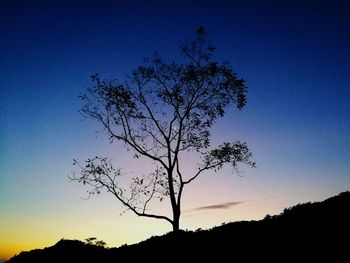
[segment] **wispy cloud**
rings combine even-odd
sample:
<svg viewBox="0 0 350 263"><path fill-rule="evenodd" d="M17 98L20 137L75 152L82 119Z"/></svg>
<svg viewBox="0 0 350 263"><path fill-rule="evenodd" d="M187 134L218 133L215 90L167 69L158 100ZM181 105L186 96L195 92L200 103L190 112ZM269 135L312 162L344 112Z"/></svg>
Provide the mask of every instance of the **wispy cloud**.
<svg viewBox="0 0 350 263"><path fill-rule="evenodd" d="M211 210L215 210L228 209L232 207L243 203L244 202L241 201L237 202L229 202L223 203L212 205L198 207L190 210L191 211L196 211Z"/></svg>

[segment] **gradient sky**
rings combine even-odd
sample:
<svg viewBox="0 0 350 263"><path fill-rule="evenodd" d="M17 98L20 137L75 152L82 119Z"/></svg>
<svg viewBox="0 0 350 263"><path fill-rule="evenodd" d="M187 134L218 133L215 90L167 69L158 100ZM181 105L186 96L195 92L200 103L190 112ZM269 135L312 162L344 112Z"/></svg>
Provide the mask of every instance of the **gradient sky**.
<svg viewBox="0 0 350 263"><path fill-rule="evenodd" d="M301 202L322 200L350 188L350 88L350 1L192 1L57 1L34 1L2 0L0 6L0 258L7 258L21 251L52 245L60 239L83 239L94 236L112 246L137 242L156 234L161 234L171 230L171 226L165 222L135 217L131 214L119 215L123 210L118 202L106 195L83 201L87 191L81 185L69 183L67 178L73 170L72 158L84 159L99 154L111 156L117 165L135 175L142 171L143 163L138 163L119 145L110 145L93 121L83 121L78 111L81 104L77 96L90 85L89 76L98 71L102 77L121 78L157 50L168 60L179 60L178 45L181 40L191 38L196 28L201 24L206 28L209 38L217 48L216 56L218 60L229 60L237 73L248 81L248 106L242 111L233 110L213 128L214 144L226 140L241 139L249 144L258 167L254 169L242 167L239 176L228 167L216 174L208 173L185 190L181 227L187 229L208 228L228 221L258 219L266 215L280 213L284 208ZM186 162L189 170L196 160ZM165 209L157 206L156 211Z"/></svg>

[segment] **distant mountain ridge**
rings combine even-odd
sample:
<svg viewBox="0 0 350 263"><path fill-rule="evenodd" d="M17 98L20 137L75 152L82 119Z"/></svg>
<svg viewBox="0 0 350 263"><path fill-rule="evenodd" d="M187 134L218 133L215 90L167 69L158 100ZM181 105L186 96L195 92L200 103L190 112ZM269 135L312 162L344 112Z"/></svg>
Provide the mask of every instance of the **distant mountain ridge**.
<svg viewBox="0 0 350 263"><path fill-rule="evenodd" d="M348 191L320 202L299 204L290 208L285 209L280 215L271 216L267 215L262 221L244 221L230 223L207 230L195 231L183 231L152 237L137 244L122 246L118 248L105 248L92 245L76 240L61 240L53 246L42 249L37 249L27 252L23 252L7 261L8 263L35 262L116 262L122 259L141 261L162 262L166 261L183 260L187 258L193 258L197 260L207 260L212 258L219 261L234 258L268 260L284 262L293 259L300 261L300 258L304 259L331 258L334 263L339 256L339 259L348 258L350 226L350 192Z"/></svg>

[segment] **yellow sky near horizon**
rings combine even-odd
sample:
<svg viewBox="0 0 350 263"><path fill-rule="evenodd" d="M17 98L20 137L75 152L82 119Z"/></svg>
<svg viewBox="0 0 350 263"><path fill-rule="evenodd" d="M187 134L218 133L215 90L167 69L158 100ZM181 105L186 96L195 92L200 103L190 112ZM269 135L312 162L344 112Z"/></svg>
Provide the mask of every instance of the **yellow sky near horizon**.
<svg viewBox="0 0 350 263"><path fill-rule="evenodd" d="M96 211L95 215L86 219L86 215L81 217L77 216L67 216L65 218L56 215L51 217L33 217L10 219L2 219L0 225L1 229L0 242L0 258L8 259L14 255L24 251L52 246L62 238L83 240L89 237L94 236L106 242L108 246L117 247L126 243L129 244L136 243L155 235L160 235L170 231L172 227L167 222L151 219L145 219L129 214L122 216L112 212L105 215L96 216L100 211ZM246 219L259 219L263 215L262 211L258 211L257 207L263 204L270 206L277 203L275 199L270 200L250 201L223 209L219 209L189 210L183 211L182 220L182 228L187 229L194 230L198 228L208 228L225 222L242 219L243 212Z"/></svg>
<svg viewBox="0 0 350 263"><path fill-rule="evenodd" d="M14 255L24 251L51 246L63 238L83 240L93 236L100 240L104 240L109 247L117 247L124 244L132 244L146 239L154 235L160 235L171 231L171 225L165 221L146 218L140 218L130 213L120 216L121 209L115 201L105 195L100 197L87 200L74 200L65 208L55 212L35 211L25 216L18 211L18 217L2 217L0 224L0 258L8 259ZM267 214L277 214L283 211L283 208L293 205L289 200L272 196L266 197L260 197L248 192L239 200L233 192L229 193L230 188L222 182L220 195L215 195L216 191L205 186L204 181L198 192L198 200L192 200L187 196L184 201L188 201L182 212L181 225L182 229L194 230L198 228L205 229L220 225L225 222L245 220L257 220L262 218ZM229 202L241 202L235 205L214 209L217 205ZM213 209L194 209L203 206L209 206L215 205ZM243 187L245 183L238 184ZM55 205L54 199L51 205ZM212 197L208 196L211 191Z"/></svg>

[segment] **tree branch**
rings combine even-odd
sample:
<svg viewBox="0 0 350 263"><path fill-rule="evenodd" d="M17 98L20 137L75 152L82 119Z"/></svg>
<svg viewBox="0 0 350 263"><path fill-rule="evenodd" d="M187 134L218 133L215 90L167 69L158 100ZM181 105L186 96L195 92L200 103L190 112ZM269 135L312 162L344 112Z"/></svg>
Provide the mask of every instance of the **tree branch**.
<svg viewBox="0 0 350 263"><path fill-rule="evenodd" d="M153 191L150 196L146 201L141 212L137 210L136 206L132 204L132 202L136 196L133 190L130 197L126 201L123 197L123 190L117 186L116 180L119 175L120 177L120 170L115 170L112 166L110 162L105 158L100 157L96 157L87 160L85 166L80 165L78 161L74 160L74 165L77 165L81 170L82 177L76 177L74 173L73 176L69 178L72 181L77 181L91 186L92 190L89 191L89 195L94 194L100 194L100 190L104 188L109 192L113 194L122 204L134 213L139 216L154 218L158 219L162 219L172 223L171 219L165 216L161 215L147 213L145 212L147 204L153 198L155 191L154 187ZM100 162L100 164L96 164L96 162Z"/></svg>

